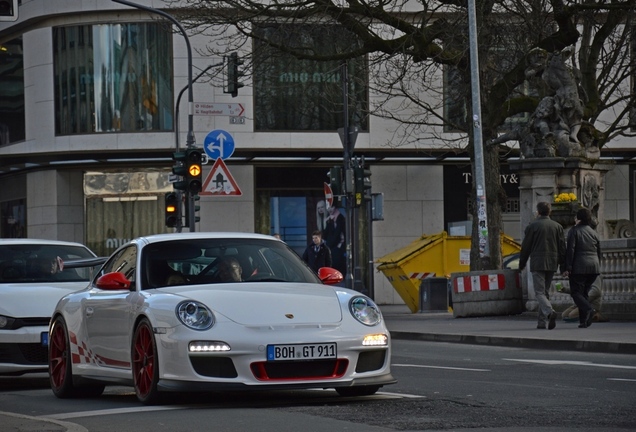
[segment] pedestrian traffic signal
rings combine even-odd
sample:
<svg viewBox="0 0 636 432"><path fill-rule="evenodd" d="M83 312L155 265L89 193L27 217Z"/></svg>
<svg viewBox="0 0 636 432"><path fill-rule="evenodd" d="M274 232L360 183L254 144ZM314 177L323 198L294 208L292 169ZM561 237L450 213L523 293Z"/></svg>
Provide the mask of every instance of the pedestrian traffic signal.
<svg viewBox="0 0 636 432"><path fill-rule="evenodd" d="M243 61L239 59L237 52L232 52L228 58L227 71L227 91L224 93L228 93L235 97L238 95L238 89L245 86L244 84L238 81L241 74L238 67L243 64Z"/></svg>
<svg viewBox="0 0 636 432"><path fill-rule="evenodd" d="M342 175L343 167L339 166L334 166L329 170L327 174L330 180L330 185L332 192L334 196L343 196L343 179Z"/></svg>
<svg viewBox="0 0 636 432"><path fill-rule="evenodd" d="M173 192L169 192L165 194L165 225L172 228L178 226L179 212L179 201L177 193Z"/></svg>
<svg viewBox="0 0 636 432"><path fill-rule="evenodd" d="M185 178L187 174L186 158L187 156L186 152L182 151L183 152L173 152L172 158L175 162L172 168L172 173L179 177L173 182L173 186L175 190L180 190L184 191L187 189L188 183Z"/></svg>
<svg viewBox="0 0 636 432"><path fill-rule="evenodd" d="M201 149L191 147L186 150L186 162L187 168L186 173L187 191L193 195L197 195L202 189L202 153Z"/></svg>

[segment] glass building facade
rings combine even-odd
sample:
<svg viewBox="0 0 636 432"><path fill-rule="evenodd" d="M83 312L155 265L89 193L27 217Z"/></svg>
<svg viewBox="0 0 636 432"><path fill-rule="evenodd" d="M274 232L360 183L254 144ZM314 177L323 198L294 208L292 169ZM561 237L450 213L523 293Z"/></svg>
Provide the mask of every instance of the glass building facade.
<svg viewBox="0 0 636 432"><path fill-rule="evenodd" d="M171 131L173 127L172 36L169 26L153 23L122 23L110 24L71 26L53 28L55 115L56 136L63 135L112 132Z"/></svg>

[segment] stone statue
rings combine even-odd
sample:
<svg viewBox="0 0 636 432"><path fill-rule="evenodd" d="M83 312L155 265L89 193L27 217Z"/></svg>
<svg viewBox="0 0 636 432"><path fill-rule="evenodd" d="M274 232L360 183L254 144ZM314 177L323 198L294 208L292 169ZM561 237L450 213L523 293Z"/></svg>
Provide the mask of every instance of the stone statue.
<svg viewBox="0 0 636 432"><path fill-rule="evenodd" d="M579 135L583 122L583 104L577 71L567 65L566 60L571 54L571 49L566 49L560 52L549 53L542 49L537 48L531 51L528 56L528 66L525 72L526 78L538 87L539 92L546 95L539 101L536 109L526 124L490 141L490 144L499 144L512 140L519 141L522 158L541 157L553 157L557 155L563 157L585 157L586 153L584 145L591 144L588 139L584 144L579 139Z"/></svg>
<svg viewBox="0 0 636 432"><path fill-rule="evenodd" d="M565 60L572 54L569 48L562 51L549 54L547 59L547 63L540 78L547 84L549 94L554 96L555 108L557 112L569 128L569 140L578 143L578 131L580 130L583 116L583 105L579 91L580 73L572 68L568 67Z"/></svg>

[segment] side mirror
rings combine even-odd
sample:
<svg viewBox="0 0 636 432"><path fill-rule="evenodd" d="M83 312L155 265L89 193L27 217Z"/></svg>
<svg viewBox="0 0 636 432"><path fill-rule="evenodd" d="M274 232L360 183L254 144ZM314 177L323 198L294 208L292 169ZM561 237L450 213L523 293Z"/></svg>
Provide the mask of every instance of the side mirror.
<svg viewBox="0 0 636 432"><path fill-rule="evenodd" d="M329 267L323 267L318 270L318 275L323 284L330 285L334 285L340 283L344 278L341 272L333 268Z"/></svg>
<svg viewBox="0 0 636 432"><path fill-rule="evenodd" d="M112 272L101 276L97 279L96 283L96 287L105 290L119 290L130 289L131 283L124 275L123 273L117 272Z"/></svg>

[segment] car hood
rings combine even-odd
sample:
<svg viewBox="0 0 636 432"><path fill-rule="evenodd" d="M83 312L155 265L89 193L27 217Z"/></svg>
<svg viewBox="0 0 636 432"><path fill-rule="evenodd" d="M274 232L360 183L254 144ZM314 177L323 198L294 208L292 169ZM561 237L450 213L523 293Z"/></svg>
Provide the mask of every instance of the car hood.
<svg viewBox="0 0 636 432"><path fill-rule="evenodd" d="M50 317L52 314L58 301L67 294L83 289L87 286L88 282L65 282L63 283L31 283L9 284L0 284L0 293L1 297L0 306L0 314L17 318L34 317Z"/></svg>
<svg viewBox="0 0 636 432"><path fill-rule="evenodd" d="M325 324L338 323L342 320L342 312L341 305L335 290L331 287L313 284L269 283L260 282L255 283L201 285L186 287L178 287L167 289L174 294L202 302L216 313L220 313L231 320L241 324L250 326L273 325ZM165 288L160 291L166 292Z"/></svg>

